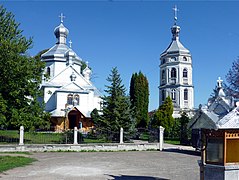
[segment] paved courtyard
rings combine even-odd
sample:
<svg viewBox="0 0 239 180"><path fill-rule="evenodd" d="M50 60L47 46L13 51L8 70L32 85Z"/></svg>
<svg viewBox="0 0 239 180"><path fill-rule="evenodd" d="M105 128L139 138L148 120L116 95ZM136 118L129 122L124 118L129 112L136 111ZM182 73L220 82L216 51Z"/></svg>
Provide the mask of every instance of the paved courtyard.
<svg viewBox="0 0 239 180"><path fill-rule="evenodd" d="M10 170L0 175L1 180L9 179L14 180L14 179L41 180L70 180L74 179L87 180L108 180L112 179L119 180L164 180L168 179L179 180L199 180L199 168L196 161L200 159L200 156L187 153L190 151L176 151L172 152L166 151L161 152L157 151L136 151L134 152L57 152L35 153L31 156L38 160L31 165Z"/></svg>

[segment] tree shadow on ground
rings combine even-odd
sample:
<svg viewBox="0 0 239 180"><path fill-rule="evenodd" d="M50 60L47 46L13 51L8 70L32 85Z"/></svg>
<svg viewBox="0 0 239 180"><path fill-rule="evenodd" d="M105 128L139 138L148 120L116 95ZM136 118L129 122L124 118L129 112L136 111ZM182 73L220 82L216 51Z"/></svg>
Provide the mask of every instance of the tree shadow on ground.
<svg viewBox="0 0 239 180"><path fill-rule="evenodd" d="M196 156L200 156L201 154L201 152L199 151L186 150L178 149L166 149L162 150L165 152L169 152L178 153L190 155Z"/></svg>
<svg viewBox="0 0 239 180"><path fill-rule="evenodd" d="M144 176L136 176L122 175L117 176L111 175L106 174L109 176L113 178L115 179L113 180L169 180L171 179L161 178L156 177Z"/></svg>

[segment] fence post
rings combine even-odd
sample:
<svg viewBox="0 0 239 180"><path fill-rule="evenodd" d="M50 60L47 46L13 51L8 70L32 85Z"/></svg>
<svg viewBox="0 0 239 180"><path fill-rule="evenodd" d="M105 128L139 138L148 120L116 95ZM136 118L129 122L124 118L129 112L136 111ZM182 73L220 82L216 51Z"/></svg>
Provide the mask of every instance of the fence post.
<svg viewBox="0 0 239 180"><path fill-rule="evenodd" d="M163 150L163 146L164 142L163 143L164 139L164 131L165 127L164 129L161 125L159 128L159 150L162 151Z"/></svg>
<svg viewBox="0 0 239 180"><path fill-rule="evenodd" d="M19 145L24 145L24 127L22 126L20 126L20 132Z"/></svg>
<svg viewBox="0 0 239 180"><path fill-rule="evenodd" d="M77 139L78 132L77 127L74 127L74 144L78 144Z"/></svg>
<svg viewBox="0 0 239 180"><path fill-rule="evenodd" d="M123 143L123 128L121 126L120 131L120 143Z"/></svg>

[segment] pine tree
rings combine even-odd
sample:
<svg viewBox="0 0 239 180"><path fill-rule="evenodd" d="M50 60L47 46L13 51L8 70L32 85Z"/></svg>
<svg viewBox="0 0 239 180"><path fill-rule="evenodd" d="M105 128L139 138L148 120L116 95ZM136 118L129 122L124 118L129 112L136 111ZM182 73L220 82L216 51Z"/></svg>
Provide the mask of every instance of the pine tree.
<svg viewBox="0 0 239 180"><path fill-rule="evenodd" d="M16 22L12 13L6 11L6 9L0 6L0 77L0 119L0 125L6 128L15 128L19 129L19 126L23 125L25 129L29 129L42 128L48 125L47 119L48 115L43 112L43 105L37 102L37 98L40 94L39 89L39 85L41 81L41 76L43 71L44 65L40 60L29 56L27 52L32 46L32 39L28 39L22 35L23 31L18 28L20 24Z"/></svg>
<svg viewBox="0 0 239 180"><path fill-rule="evenodd" d="M135 125L132 117L131 116L130 103L129 99L126 95L126 89L122 83L122 80L118 71L116 67L112 69L111 73L107 79L107 81L111 84L108 86L106 86L106 90L104 91L108 94L102 98L103 100L103 114L101 118L101 128L107 129L108 130L112 132L119 132L119 131L121 127L123 128L125 132L133 130Z"/></svg>
<svg viewBox="0 0 239 180"><path fill-rule="evenodd" d="M147 127L149 120L148 112L149 96L149 90L148 81L146 77L144 76L142 72L137 73L134 73L131 78L130 87L130 98L136 119L137 123L137 127L143 127L143 128Z"/></svg>

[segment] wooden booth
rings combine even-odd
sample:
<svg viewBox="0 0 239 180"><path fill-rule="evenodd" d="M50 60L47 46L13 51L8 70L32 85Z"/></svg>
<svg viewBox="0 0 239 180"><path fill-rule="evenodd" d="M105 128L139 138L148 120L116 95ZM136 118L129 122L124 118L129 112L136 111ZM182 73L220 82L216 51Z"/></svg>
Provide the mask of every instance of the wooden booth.
<svg viewBox="0 0 239 180"><path fill-rule="evenodd" d="M204 164L209 164L220 165L227 166L225 165L239 164L239 129L224 129L214 130L206 129L202 129L202 143L203 141L202 148L202 159Z"/></svg>

